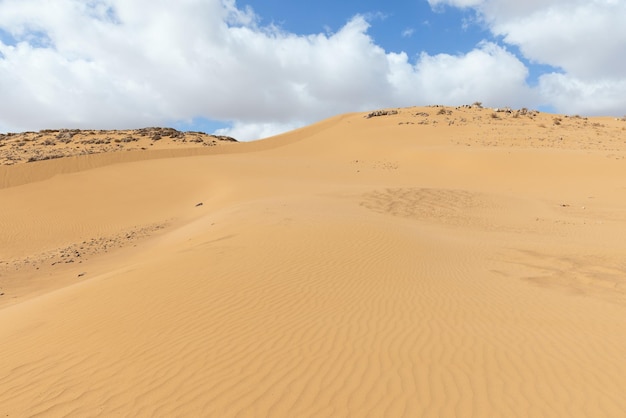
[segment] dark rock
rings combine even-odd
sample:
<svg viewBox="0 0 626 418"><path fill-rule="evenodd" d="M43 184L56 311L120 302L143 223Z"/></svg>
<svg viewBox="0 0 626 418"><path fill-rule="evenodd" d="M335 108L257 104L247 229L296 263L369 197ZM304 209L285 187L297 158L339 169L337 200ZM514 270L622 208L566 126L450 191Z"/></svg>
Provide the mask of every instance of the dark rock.
<svg viewBox="0 0 626 418"><path fill-rule="evenodd" d="M398 114L398 111L396 110L378 110L372 112L367 115L366 116L367 119L374 117L390 115L394 115Z"/></svg>
<svg viewBox="0 0 626 418"><path fill-rule="evenodd" d="M221 141L234 142L238 142L237 140L233 138L228 136L216 135L209 135L212 137L217 139Z"/></svg>

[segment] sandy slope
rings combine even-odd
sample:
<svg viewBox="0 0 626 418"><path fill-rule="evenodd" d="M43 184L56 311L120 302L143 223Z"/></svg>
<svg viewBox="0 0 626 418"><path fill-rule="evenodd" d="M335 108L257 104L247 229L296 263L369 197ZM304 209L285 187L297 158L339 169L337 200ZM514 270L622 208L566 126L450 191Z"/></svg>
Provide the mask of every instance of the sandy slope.
<svg viewBox="0 0 626 418"><path fill-rule="evenodd" d="M211 155L190 156L137 153L91 155L3 167L0 206L0 416L436 416L623 416L626 409L626 240L626 122L609 118L589 119L530 113L494 112L486 108L402 108L395 114L366 118L366 114L343 115L266 141L212 148Z"/></svg>

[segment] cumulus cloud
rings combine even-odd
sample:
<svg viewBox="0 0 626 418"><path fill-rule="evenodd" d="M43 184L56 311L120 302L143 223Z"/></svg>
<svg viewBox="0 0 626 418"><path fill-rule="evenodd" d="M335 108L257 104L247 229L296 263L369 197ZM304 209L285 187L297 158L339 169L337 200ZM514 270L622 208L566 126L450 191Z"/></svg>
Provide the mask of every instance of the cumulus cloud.
<svg viewBox="0 0 626 418"><path fill-rule="evenodd" d="M525 68L513 55L493 44L484 44L464 55L422 55L413 63L406 54L387 53L368 35L369 23L363 16L355 16L336 32L301 35L286 32L274 26L259 27L259 19L250 8L239 8L233 0L182 0L176 3L148 0L60 0L52 4L44 0L3 0L0 4L0 89L4 98L0 103L0 130L18 130L62 127L119 128L165 124L199 117L228 122L232 126L218 132L246 139L268 136L342 112L384 107L434 102L459 103L477 100L505 103L509 94L527 98L529 92L524 83Z"/></svg>
<svg viewBox="0 0 626 418"><path fill-rule="evenodd" d="M296 121L289 123L276 123L272 122L260 123L235 121L230 127L217 129L213 134L230 136L239 139L245 139L264 138L276 135L293 130L309 123L312 121Z"/></svg>
<svg viewBox="0 0 626 418"><path fill-rule="evenodd" d="M96 128L124 128L168 124L202 118L229 123L230 127L218 131L242 139L254 139L282 132L338 113L383 107L433 103L462 104L479 100L488 105L527 105L540 102L540 93L554 95L556 103L567 103L568 92L578 90L579 97L589 101L606 89L600 85L590 90L583 70L572 79L567 73L543 78L538 88L530 88L526 82L528 71L522 62L506 48L493 42L482 42L469 52L457 54L422 54L411 59L407 54L386 52L368 33L370 25L365 16L354 16L335 32L295 35L275 26L263 26L252 9L239 7L234 0L184 0L174 3L161 0L58 0L52 4L45 0L2 0L0 8L0 131L63 127ZM516 27L515 10L505 7L506 13L497 11L495 6L511 2L467 0L430 0L433 6L445 4L476 8L493 29L509 43L517 46L532 59L544 62L540 51L534 52L536 41ZM534 8L523 8L528 20L543 9L538 1ZM576 62L569 64L564 56L562 68L578 68ZM617 98L598 108L611 109Z"/></svg>
<svg viewBox="0 0 626 418"><path fill-rule="evenodd" d="M544 102L552 104L559 111L575 110L581 112L620 114L626 106L626 96L624 92L624 75L626 71L626 2L617 0L536 0L518 1L496 0L428 0L433 8L445 5L476 10L478 18L497 36L501 36L505 43L518 47L523 56L531 62L549 65L558 70L540 77L539 86Z"/></svg>
<svg viewBox="0 0 626 418"><path fill-rule="evenodd" d="M402 36L403 37L408 38L412 37L415 31L413 28L407 28L403 30L401 34Z"/></svg>
<svg viewBox="0 0 626 418"><path fill-rule="evenodd" d="M483 42L475 49L468 53L455 56L447 54L440 54L432 56L422 53L417 63L411 70L413 79L395 83L395 88L398 92L407 85L413 85L413 94L406 98L407 102L412 97L420 97L422 102L432 103L453 104L471 103L479 98L486 104L492 106L502 106L507 105L516 106L533 101L534 92L528 88L525 82L528 75L528 70L514 55L498 45L488 42Z"/></svg>
<svg viewBox="0 0 626 418"><path fill-rule="evenodd" d="M428 0L429 4L434 8L439 8L445 5L447 5L461 8L474 7L482 4L485 0Z"/></svg>
<svg viewBox="0 0 626 418"><path fill-rule="evenodd" d="M539 89L542 97L549 98L551 102L560 112L572 114L603 115L624 115L626 111L626 80L607 80L601 78L597 80L579 79L571 75L552 73L540 77Z"/></svg>

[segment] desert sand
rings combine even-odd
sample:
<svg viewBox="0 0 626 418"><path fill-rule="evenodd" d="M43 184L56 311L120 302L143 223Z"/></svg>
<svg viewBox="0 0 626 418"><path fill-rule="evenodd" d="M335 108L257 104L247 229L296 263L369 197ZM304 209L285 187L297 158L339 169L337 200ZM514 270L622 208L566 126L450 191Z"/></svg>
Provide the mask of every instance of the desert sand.
<svg viewBox="0 0 626 418"><path fill-rule="evenodd" d="M626 121L614 118L590 118L512 110L430 106L341 115L283 135L259 141L190 148L181 143L159 149L149 145L127 153L112 149L44 157L34 139L19 146L24 156L0 167L0 417L174 416L249 417L626 417Z"/></svg>

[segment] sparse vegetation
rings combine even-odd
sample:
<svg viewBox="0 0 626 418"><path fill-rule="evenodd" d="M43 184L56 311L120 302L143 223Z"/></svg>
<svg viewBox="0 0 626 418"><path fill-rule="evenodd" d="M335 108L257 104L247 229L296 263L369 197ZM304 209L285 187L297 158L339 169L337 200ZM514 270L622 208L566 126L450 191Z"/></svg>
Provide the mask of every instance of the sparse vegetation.
<svg viewBox="0 0 626 418"><path fill-rule="evenodd" d="M144 145L153 145L155 140L168 140L179 143L185 143L187 147L212 146L226 142L237 142L236 139L227 136L211 135L201 132L190 133L182 132L172 128L160 128L156 127L124 131L104 130L50 129L32 132L0 134L0 165L11 165L72 156L131 150L147 149Z"/></svg>
<svg viewBox="0 0 626 418"><path fill-rule="evenodd" d="M51 155L37 155L29 157L30 158L26 161L29 163L39 161L55 159L62 158L65 156L61 154L53 154Z"/></svg>
<svg viewBox="0 0 626 418"><path fill-rule="evenodd" d="M394 115L398 114L398 111L396 110L378 110L372 112L365 116L368 118L383 116L390 115Z"/></svg>
<svg viewBox="0 0 626 418"><path fill-rule="evenodd" d="M105 144L110 144L111 140L111 138L107 137L105 138L98 138L94 139L86 140L81 141L81 144L85 145L90 144L94 144L98 145Z"/></svg>

